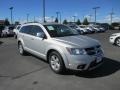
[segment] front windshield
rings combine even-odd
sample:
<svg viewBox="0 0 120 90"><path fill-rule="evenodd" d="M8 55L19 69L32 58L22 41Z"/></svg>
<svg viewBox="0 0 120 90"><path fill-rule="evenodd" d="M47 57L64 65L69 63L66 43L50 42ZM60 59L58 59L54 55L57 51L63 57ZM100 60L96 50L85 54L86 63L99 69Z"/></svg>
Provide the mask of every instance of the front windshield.
<svg viewBox="0 0 120 90"><path fill-rule="evenodd" d="M73 30L70 28L64 25L44 25L44 26L52 38L53 37L60 37L69 36L78 35L79 33L77 31Z"/></svg>

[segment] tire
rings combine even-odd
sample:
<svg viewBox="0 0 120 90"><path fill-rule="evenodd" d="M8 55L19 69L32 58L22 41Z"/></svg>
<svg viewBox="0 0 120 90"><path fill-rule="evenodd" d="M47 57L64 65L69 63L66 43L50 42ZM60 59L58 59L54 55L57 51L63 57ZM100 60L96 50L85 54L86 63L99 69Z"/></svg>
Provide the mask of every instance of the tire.
<svg viewBox="0 0 120 90"><path fill-rule="evenodd" d="M119 46L120 48L120 37L118 37L115 41L115 45Z"/></svg>
<svg viewBox="0 0 120 90"><path fill-rule="evenodd" d="M82 36L84 33L82 30L81 32Z"/></svg>
<svg viewBox="0 0 120 90"><path fill-rule="evenodd" d="M17 39L17 35L15 34L14 33L14 38Z"/></svg>
<svg viewBox="0 0 120 90"><path fill-rule="evenodd" d="M21 55L25 55L25 51L21 42L19 42L18 45L19 52Z"/></svg>
<svg viewBox="0 0 120 90"><path fill-rule="evenodd" d="M54 51L50 53L48 58L50 67L55 73L59 74L63 74L64 73L66 69L62 58L60 54L56 51Z"/></svg>

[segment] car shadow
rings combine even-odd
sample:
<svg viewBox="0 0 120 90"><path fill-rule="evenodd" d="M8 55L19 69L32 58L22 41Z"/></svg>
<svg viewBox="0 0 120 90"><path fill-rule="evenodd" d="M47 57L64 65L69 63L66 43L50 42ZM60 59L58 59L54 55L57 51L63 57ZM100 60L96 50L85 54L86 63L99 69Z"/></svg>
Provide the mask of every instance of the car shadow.
<svg viewBox="0 0 120 90"><path fill-rule="evenodd" d="M104 77L112 74L118 71L119 69L120 71L120 62L119 62L115 60L113 60L109 58L104 58L104 62L100 67L95 69L95 70L83 72L75 71L70 71L72 70L68 71L66 71L68 72L64 74L67 75L74 75L79 77L90 78L95 78Z"/></svg>
<svg viewBox="0 0 120 90"><path fill-rule="evenodd" d="M94 70L90 71L82 71L84 72L70 70L66 70L66 72L61 75L74 75L78 77L91 78L96 78L108 76L120 70L120 62L109 58L104 57L106 58L102 59L104 60L103 64L99 67ZM48 63L48 62L34 55L32 55L29 53L27 53L26 56L32 56L38 59L39 60L41 60L43 62Z"/></svg>
<svg viewBox="0 0 120 90"><path fill-rule="evenodd" d="M3 44L2 40L1 42L0 40L0 45Z"/></svg>

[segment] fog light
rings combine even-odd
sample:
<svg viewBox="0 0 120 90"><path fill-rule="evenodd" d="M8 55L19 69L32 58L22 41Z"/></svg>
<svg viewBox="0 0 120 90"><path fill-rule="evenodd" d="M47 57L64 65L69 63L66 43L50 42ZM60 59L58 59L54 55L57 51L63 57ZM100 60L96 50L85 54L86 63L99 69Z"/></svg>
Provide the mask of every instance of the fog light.
<svg viewBox="0 0 120 90"><path fill-rule="evenodd" d="M81 64L83 65L79 65L78 64L77 69L84 69L86 65L87 64Z"/></svg>

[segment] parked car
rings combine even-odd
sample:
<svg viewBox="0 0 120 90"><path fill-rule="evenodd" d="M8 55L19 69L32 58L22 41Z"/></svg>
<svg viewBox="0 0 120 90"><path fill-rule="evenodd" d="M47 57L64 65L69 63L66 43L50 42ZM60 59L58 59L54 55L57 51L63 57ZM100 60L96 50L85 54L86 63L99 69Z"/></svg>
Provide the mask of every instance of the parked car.
<svg viewBox="0 0 120 90"><path fill-rule="evenodd" d="M66 25L68 26L75 30L77 30L79 34L84 34L84 33L83 29L80 29L79 26L78 26L74 24L68 24L70 25Z"/></svg>
<svg viewBox="0 0 120 90"><path fill-rule="evenodd" d="M2 30L0 28L0 38L2 35Z"/></svg>
<svg viewBox="0 0 120 90"><path fill-rule="evenodd" d="M17 38L18 33L21 26L22 25L18 25L14 28L13 33L14 31L14 37Z"/></svg>
<svg viewBox="0 0 120 90"><path fill-rule="evenodd" d="M106 32L106 29L103 27L99 27L99 28L101 31L102 32Z"/></svg>
<svg viewBox="0 0 120 90"><path fill-rule="evenodd" d="M93 25L95 26L92 26L95 31L98 32L105 32L106 31L105 28L102 27L98 25Z"/></svg>
<svg viewBox="0 0 120 90"><path fill-rule="evenodd" d="M96 33L97 32L101 32L101 31L98 27L94 25L95 26L92 26Z"/></svg>
<svg viewBox="0 0 120 90"><path fill-rule="evenodd" d="M85 25L79 25L79 27L83 32L85 34L90 33L90 31L88 29L87 30Z"/></svg>
<svg viewBox="0 0 120 90"><path fill-rule="evenodd" d="M95 33L95 29L91 26L86 26L86 29L89 30L89 33Z"/></svg>
<svg viewBox="0 0 120 90"><path fill-rule="evenodd" d="M109 39L110 43L114 44L120 47L120 33L115 33L111 35Z"/></svg>
<svg viewBox="0 0 120 90"><path fill-rule="evenodd" d="M86 36L81 35L80 36L78 32L66 26L61 24L45 23L42 24L38 23L29 23L21 26L20 31L19 30L17 41L18 39L18 48L21 55L23 55L27 52L28 52L37 56L44 59L44 60L48 61L51 68L55 73L62 73L67 69L78 70L82 71L87 70L92 70L101 65L103 61L103 51L99 41L96 40Z"/></svg>
<svg viewBox="0 0 120 90"><path fill-rule="evenodd" d="M14 27L11 26L7 27L9 26L5 27L2 31L2 32L1 36L4 37L10 36L14 36L14 32L13 31Z"/></svg>

